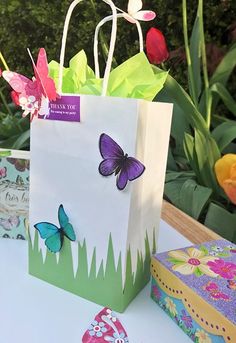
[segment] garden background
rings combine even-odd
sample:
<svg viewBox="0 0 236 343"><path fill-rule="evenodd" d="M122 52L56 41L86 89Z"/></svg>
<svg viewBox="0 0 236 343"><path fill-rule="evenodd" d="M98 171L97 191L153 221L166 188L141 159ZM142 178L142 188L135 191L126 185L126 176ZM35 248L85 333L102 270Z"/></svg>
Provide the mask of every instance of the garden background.
<svg viewBox="0 0 236 343"><path fill-rule="evenodd" d="M60 45L65 15L71 0L0 0L0 48L11 70L17 71L30 76L32 75L32 66L26 48L29 47L35 57L39 48L44 46L48 55L48 60L59 59ZM150 27L154 26L160 29L166 37L168 48L171 53L168 65L171 69L172 76L176 77L179 83L187 85L186 74L182 70L186 70L183 34L181 0L144 0L144 9L151 9L157 13L157 18L153 21L141 24L145 34ZM204 3L205 38L208 44L209 70L211 74L229 45L236 41L236 2L232 0L209 0ZM81 49L85 49L91 67L93 67L93 46L91 42L94 32L95 24L109 12L108 6L101 1L85 0L75 9L75 13L72 18L67 44L67 61ZM138 51L138 44L136 26L119 20L119 35L117 43L115 57L118 64L134 54ZM190 0L188 8L188 14L189 28L191 28L195 18L198 0ZM128 0L116 0L115 4L126 11ZM110 27L108 23L103 29L104 39L107 43L110 33ZM233 81L230 86L233 88Z"/></svg>

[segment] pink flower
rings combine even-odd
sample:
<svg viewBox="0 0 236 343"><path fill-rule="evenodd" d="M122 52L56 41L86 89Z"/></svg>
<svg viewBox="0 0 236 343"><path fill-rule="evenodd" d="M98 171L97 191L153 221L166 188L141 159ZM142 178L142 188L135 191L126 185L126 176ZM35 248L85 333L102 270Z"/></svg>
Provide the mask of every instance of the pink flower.
<svg viewBox="0 0 236 343"><path fill-rule="evenodd" d="M0 78L2 75L2 69L0 67Z"/></svg>
<svg viewBox="0 0 236 343"><path fill-rule="evenodd" d="M222 259L218 259L214 261L209 261L207 264L213 272L214 272L224 278L229 280L234 279L234 278L236 275L236 264L230 262L226 262Z"/></svg>
<svg viewBox="0 0 236 343"><path fill-rule="evenodd" d="M204 290L208 291L212 299L217 300L222 300L227 301L229 300L229 296L226 294L220 291L218 285L215 283L210 281L204 286L203 287Z"/></svg>

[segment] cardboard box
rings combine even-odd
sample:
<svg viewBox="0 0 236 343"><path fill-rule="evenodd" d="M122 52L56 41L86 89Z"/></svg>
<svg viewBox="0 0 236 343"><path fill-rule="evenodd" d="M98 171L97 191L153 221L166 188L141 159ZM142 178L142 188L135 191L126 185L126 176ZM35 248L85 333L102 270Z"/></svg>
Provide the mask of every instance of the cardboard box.
<svg viewBox="0 0 236 343"><path fill-rule="evenodd" d="M158 254L152 257L151 267L152 279L152 286L151 297L176 323L195 343L236 343L236 245L222 239L208 242L203 244Z"/></svg>
<svg viewBox="0 0 236 343"><path fill-rule="evenodd" d="M28 227L29 203L29 152L0 149L0 237L9 238L26 239L27 237L26 231Z"/></svg>

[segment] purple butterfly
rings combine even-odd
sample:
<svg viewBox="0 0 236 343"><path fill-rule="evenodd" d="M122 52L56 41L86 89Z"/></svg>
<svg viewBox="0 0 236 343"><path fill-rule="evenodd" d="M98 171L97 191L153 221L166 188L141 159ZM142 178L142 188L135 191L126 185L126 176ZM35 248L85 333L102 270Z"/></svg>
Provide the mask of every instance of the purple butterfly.
<svg viewBox="0 0 236 343"><path fill-rule="evenodd" d="M144 165L136 159L132 157L128 157L128 154L125 154L121 147L109 136L104 133L100 135L99 145L100 153L104 160L100 163L99 168L99 173L103 176L108 176L113 174L117 175L116 185L119 190L123 190L127 185L128 181L132 181L136 179L142 175L145 169Z"/></svg>

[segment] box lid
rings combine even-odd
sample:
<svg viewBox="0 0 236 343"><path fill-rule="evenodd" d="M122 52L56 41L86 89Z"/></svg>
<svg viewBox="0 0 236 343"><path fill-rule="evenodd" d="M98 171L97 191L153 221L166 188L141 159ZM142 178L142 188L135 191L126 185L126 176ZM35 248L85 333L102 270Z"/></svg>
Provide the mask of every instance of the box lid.
<svg viewBox="0 0 236 343"><path fill-rule="evenodd" d="M223 239L221 240L216 240L185 248L157 254L153 257L157 260L197 294L215 308L233 323L236 324L236 246L228 241Z"/></svg>

